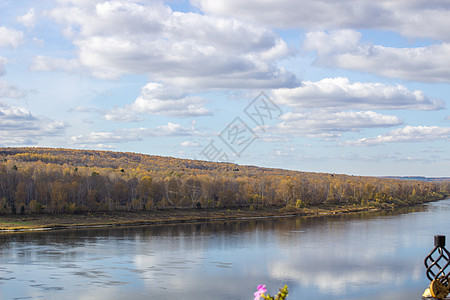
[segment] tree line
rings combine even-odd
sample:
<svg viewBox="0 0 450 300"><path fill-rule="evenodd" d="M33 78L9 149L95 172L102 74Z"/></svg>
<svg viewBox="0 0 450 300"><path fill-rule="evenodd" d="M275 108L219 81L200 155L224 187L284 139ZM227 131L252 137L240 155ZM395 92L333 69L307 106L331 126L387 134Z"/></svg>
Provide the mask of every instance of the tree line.
<svg viewBox="0 0 450 300"><path fill-rule="evenodd" d="M442 199L450 194L449 182L429 182L336 174L316 173L264 168L226 163L218 163L121 152L39 148L0 148L0 213L67 213L126 210L131 211L176 208L197 208L201 209L218 208L275 206L282 207L294 206L299 207L332 204L370 204L383 206L396 205L404 205Z"/></svg>

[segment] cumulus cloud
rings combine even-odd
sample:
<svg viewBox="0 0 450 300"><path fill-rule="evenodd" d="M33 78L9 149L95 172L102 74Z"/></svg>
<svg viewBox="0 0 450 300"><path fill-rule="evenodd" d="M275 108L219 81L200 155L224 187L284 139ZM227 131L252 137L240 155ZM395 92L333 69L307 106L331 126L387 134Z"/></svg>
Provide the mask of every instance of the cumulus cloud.
<svg viewBox="0 0 450 300"><path fill-rule="evenodd" d="M155 127L156 128L136 128L120 129L112 131L94 132L84 135L72 136L70 140L74 144L97 144L120 143L124 143L132 141L140 141L144 138L149 137L183 136L190 136L199 135L199 132L195 128L193 123L190 127L184 127L179 124L168 122L168 124Z"/></svg>
<svg viewBox="0 0 450 300"><path fill-rule="evenodd" d="M323 66L334 67L373 73L393 78L399 78L416 81L427 82L450 82L450 58L448 54L450 50L450 43L437 44L425 47L407 48L400 48L386 47L379 45L364 44L360 40L361 34L352 30L336 30L328 32L308 32L303 46L305 50L315 51L317 54L316 64Z"/></svg>
<svg viewBox="0 0 450 300"><path fill-rule="evenodd" d="M410 142L428 142L438 140L446 141L450 141L450 127L426 126L405 126L405 127L393 130L383 135L379 135L375 137L369 138L365 138L359 139L355 141L347 141L342 143L343 145L356 146L367 146L383 144L387 143Z"/></svg>
<svg viewBox="0 0 450 300"><path fill-rule="evenodd" d="M56 58L47 56L37 55L33 60L30 69L34 71L62 71L70 73L74 72L80 69L81 67L78 61L75 59Z"/></svg>
<svg viewBox="0 0 450 300"><path fill-rule="evenodd" d="M111 143L124 143L132 141L139 141L143 139L137 135L129 135L125 132L119 131L110 131L106 132L92 132L86 135L71 136L71 142L77 144L90 144Z"/></svg>
<svg viewBox="0 0 450 300"><path fill-rule="evenodd" d="M90 5L75 5L63 0L62 5L51 11L48 15L66 26L65 33L71 38L78 49L78 62L90 70L94 76L107 79L115 79L125 74L148 74L153 81L160 81L179 86L205 88L213 87L226 88L248 88L294 86L298 84L296 76L275 64L275 60L289 55L293 52L280 37L270 30L233 19L212 17L196 13L175 12L163 4L112 1Z"/></svg>
<svg viewBox="0 0 450 300"><path fill-rule="evenodd" d="M57 136L62 134L67 126L65 125L63 121L56 121L43 117L34 117L29 111L22 107L8 105L0 102L0 145L7 145L30 144L36 144L39 139L44 136Z"/></svg>
<svg viewBox="0 0 450 300"><path fill-rule="evenodd" d="M203 106L208 102L205 98L188 96L185 90L175 87L169 87L159 83L152 82L147 84L142 88L140 96L136 99L134 103L128 106L115 108L109 111L104 115L104 119L111 121L122 121L126 122L142 120L142 114L171 116L184 118L185 117L192 117L209 115L213 114L208 109Z"/></svg>
<svg viewBox="0 0 450 300"><path fill-rule="evenodd" d="M199 143L190 141L185 141L179 144L183 147L199 147L200 145Z"/></svg>
<svg viewBox="0 0 450 300"><path fill-rule="evenodd" d="M0 80L0 99L5 98L11 98L15 99L22 98L26 96L28 92L20 88L15 85L11 84L6 81L2 80ZM6 71L3 65L8 63L8 59L5 58L0 56L0 76L6 75ZM0 105L2 104L0 101Z"/></svg>
<svg viewBox="0 0 450 300"><path fill-rule="evenodd" d="M325 30L335 28L376 29L394 31L408 37L418 37L431 38L450 41L450 6L447 1L431 1L426 0L406 1L381 0L375 1L367 1L353 0L345 1L323 0L301 0L264 1L250 0L246 1L236 0L192 0L192 2L204 12L220 16L233 17L252 21L267 26L272 26L280 28L303 28L317 30Z"/></svg>
<svg viewBox="0 0 450 300"><path fill-rule="evenodd" d="M15 86L10 84L7 82L3 80L0 80L0 99L3 98L22 98L26 96L26 92Z"/></svg>
<svg viewBox="0 0 450 300"><path fill-rule="evenodd" d="M437 110L445 107L444 101L437 99L431 99L426 96L423 91L419 90L410 91L404 85L388 85L380 83L367 82L369 83L357 82L352 83L346 78L339 77L335 78L326 78L316 82L308 81L304 81L300 87L275 89L272 92L274 99L277 103L287 105L297 110L308 108L323 108L338 110L354 109L369 110L403 109L424 110Z"/></svg>
<svg viewBox="0 0 450 300"><path fill-rule="evenodd" d="M35 24L37 20L37 16L34 8L30 8L25 15L24 15L17 17L18 22L22 23L24 26L30 29L34 28Z"/></svg>
<svg viewBox="0 0 450 300"><path fill-rule="evenodd" d="M161 90L166 91L168 88L160 84L150 83L143 87L141 94L136 100L133 105L134 110L150 114L162 114L170 116L185 117L189 117L207 115L211 115L210 111L204 107L207 101L206 99L198 97L190 97L183 93L171 94L164 95L160 94Z"/></svg>
<svg viewBox="0 0 450 300"><path fill-rule="evenodd" d="M24 42L23 32L15 30L16 29L9 29L1 25L0 30L0 48L4 47L15 48L16 48Z"/></svg>
<svg viewBox="0 0 450 300"><path fill-rule="evenodd" d="M333 112L315 110L303 113L287 113L281 116L282 122L269 128L268 132L282 134L297 136L318 137L328 138L341 136L343 132L354 132L359 131L364 128L389 127L402 124L402 122L398 117L394 116L381 114L370 111L361 111L357 112L353 111Z"/></svg>

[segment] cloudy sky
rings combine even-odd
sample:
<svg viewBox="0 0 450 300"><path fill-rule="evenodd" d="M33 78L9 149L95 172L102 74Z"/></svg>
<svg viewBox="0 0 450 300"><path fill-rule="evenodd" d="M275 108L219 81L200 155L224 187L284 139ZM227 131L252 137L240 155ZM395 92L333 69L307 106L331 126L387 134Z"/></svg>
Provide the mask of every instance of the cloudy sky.
<svg viewBox="0 0 450 300"><path fill-rule="evenodd" d="M309 171L369 175L403 175L450 176L450 114L447 108L450 104L450 2L443 0L345 0L283 0L279 1L229 0L153 1L139 0L0 0L0 146L31 146L122 151Z"/></svg>

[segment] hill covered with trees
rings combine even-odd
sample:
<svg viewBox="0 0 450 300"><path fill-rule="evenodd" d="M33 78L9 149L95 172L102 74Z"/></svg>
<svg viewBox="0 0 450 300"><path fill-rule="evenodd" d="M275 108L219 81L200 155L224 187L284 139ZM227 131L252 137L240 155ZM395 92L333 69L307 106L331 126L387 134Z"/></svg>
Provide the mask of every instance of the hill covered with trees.
<svg viewBox="0 0 450 300"><path fill-rule="evenodd" d="M331 204L350 205L369 204L379 206L406 205L442 199L450 195L450 185L448 181L438 182L427 182L423 181L304 172L222 163L129 153L105 151L40 148L0 148L0 213L5 214L34 213L69 213L103 211L133 211L175 208L196 208L201 209L247 207L255 208L268 206L281 207L295 207L314 206Z"/></svg>

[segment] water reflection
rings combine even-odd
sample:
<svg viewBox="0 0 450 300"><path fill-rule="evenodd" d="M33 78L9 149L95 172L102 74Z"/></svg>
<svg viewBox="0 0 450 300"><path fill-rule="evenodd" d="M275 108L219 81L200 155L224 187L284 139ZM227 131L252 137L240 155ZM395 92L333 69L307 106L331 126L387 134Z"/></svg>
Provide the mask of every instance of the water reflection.
<svg viewBox="0 0 450 300"><path fill-rule="evenodd" d="M129 297L136 299L250 299L256 286L264 282L273 292L284 284L289 284L291 298L336 299L418 299L427 283L422 260L433 245L432 237L436 234L450 234L442 230L449 228L450 199L424 206L393 211L301 218L288 218L163 226L90 229L0 235L0 299L24 298L67 299L122 299Z"/></svg>

